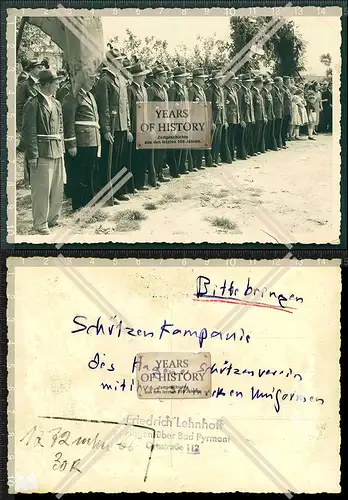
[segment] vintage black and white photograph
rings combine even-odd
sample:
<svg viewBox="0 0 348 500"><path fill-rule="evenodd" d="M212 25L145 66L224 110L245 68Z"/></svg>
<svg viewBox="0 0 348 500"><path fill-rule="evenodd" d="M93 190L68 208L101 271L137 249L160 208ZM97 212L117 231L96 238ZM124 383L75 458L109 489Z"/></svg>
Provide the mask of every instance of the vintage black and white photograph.
<svg viewBox="0 0 348 500"><path fill-rule="evenodd" d="M52 243L101 242L130 243L273 243L340 244L340 142L341 8L297 7L278 8L154 9L103 9L94 11L74 9L13 9L9 11L7 31L8 49L8 139L8 242Z"/></svg>

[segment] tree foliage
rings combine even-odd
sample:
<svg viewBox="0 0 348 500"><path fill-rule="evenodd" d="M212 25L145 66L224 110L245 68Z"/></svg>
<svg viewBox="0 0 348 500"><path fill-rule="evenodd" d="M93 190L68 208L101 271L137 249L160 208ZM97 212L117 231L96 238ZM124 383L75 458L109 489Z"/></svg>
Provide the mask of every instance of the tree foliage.
<svg viewBox="0 0 348 500"><path fill-rule="evenodd" d="M243 50L249 42L256 38L256 45L263 48L264 54L260 55L248 52L248 56L240 67L235 68L242 72L255 70L259 70L262 65L271 71L275 74L284 75L295 76L304 69L304 58L306 47L306 43L300 34L296 32L293 21L285 21L267 40L263 41L263 37L257 38L257 36L263 29L266 37L268 30L272 29L271 27L266 29L267 25L272 21L272 17L260 17L256 18L240 17L230 17L231 37L231 58L237 56L239 52Z"/></svg>
<svg viewBox="0 0 348 500"><path fill-rule="evenodd" d="M328 53L324 54L323 53L320 57L320 62L326 66L326 76L329 78L333 77L332 76L332 66L331 68L332 62L332 58L330 54Z"/></svg>
<svg viewBox="0 0 348 500"><path fill-rule="evenodd" d="M122 42L118 36L111 38L108 42L115 45L130 58L135 56L146 65L153 66L156 61L173 66L178 64L186 66L190 70L196 67L203 67L205 71L209 71L217 67L221 67L227 63L229 56L229 43L219 39L215 33L213 36L197 36L195 43L191 48L184 44L178 44L173 51L169 51L167 41L158 39L154 36L146 36L143 40L132 33L130 29L126 29L127 36Z"/></svg>

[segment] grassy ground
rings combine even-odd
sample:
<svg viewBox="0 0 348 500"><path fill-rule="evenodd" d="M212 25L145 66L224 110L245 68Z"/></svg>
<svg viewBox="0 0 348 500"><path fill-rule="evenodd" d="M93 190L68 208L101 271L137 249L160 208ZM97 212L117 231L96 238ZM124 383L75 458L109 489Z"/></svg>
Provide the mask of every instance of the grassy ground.
<svg viewBox="0 0 348 500"><path fill-rule="evenodd" d="M83 236L70 241L81 241L92 235L98 241L133 242L241 242L252 241L269 242L284 241L284 233L293 237L293 241L323 242L332 241L332 225L337 222L337 213L332 209L334 201L338 202L338 186L333 175L332 148L332 136L319 135L316 142L305 140L290 143L289 149L265 154L245 161L240 161L173 179L159 188L140 193L118 206L99 208L89 219L79 223L77 214L72 213L69 200L64 200L60 225L71 229L71 233ZM31 202L29 189L24 185L22 159L20 155L17 160L17 235L32 235ZM333 198L336 187L336 199Z"/></svg>

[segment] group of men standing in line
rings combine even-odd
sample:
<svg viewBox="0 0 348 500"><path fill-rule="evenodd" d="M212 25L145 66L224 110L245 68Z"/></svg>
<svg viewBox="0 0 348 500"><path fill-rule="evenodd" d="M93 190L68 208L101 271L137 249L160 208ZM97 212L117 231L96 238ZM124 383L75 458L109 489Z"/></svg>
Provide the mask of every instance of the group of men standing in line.
<svg viewBox="0 0 348 500"><path fill-rule="evenodd" d="M20 133L19 151L24 151L30 179L34 230L39 234L49 234L51 226L57 226L62 204L64 183L66 196L71 197L72 209L76 210L86 205L101 188L112 189L111 182L124 166L133 175L126 183L120 182L111 199L117 205L130 199L128 195L160 186L174 178L207 168L262 154L269 150L276 151L287 147L292 116L291 77L264 78L247 74L237 76L230 72L227 79L218 69L207 75L202 68L195 68L191 74L179 65L173 69L159 63L151 70L140 62L130 63L120 51L113 48L108 53L98 75L87 75L77 95L74 95L70 79L42 65L38 59L29 62L26 77L19 78L17 89L17 128ZM136 149L136 102L210 102L212 107L212 147L208 149ZM168 165L170 178L163 173ZM130 82L125 75L125 68L131 76Z"/></svg>

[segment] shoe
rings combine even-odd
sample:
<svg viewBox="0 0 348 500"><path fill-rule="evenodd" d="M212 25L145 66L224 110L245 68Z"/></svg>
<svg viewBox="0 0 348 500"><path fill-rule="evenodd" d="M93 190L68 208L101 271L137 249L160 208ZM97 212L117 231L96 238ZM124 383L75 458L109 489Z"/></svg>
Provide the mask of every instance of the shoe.
<svg viewBox="0 0 348 500"><path fill-rule="evenodd" d="M217 164L218 166L222 166L224 164L222 162L218 162Z"/></svg>
<svg viewBox="0 0 348 500"><path fill-rule="evenodd" d="M261 155L261 152L258 152L255 154L260 155Z"/></svg>
<svg viewBox="0 0 348 500"><path fill-rule="evenodd" d="M162 176L157 179L161 182L168 182L172 179Z"/></svg>
<svg viewBox="0 0 348 500"><path fill-rule="evenodd" d="M52 223L48 223L48 227L50 228L57 227L59 225L58 222L54 222Z"/></svg>
<svg viewBox="0 0 348 500"><path fill-rule="evenodd" d="M281 149L287 149L289 147L285 145L281 147L283 148Z"/></svg>
<svg viewBox="0 0 348 500"><path fill-rule="evenodd" d="M217 163L213 163L212 166L212 167L217 168L218 166L218 164Z"/></svg>
<svg viewBox="0 0 348 500"><path fill-rule="evenodd" d="M122 203L116 198L113 199L113 204L115 205L119 205Z"/></svg>
<svg viewBox="0 0 348 500"><path fill-rule="evenodd" d="M118 199L116 200L123 201L129 201L130 199L130 197L128 195L122 194L120 196L119 194L116 198Z"/></svg>
<svg viewBox="0 0 348 500"><path fill-rule="evenodd" d="M186 171L180 172L180 175L185 175L189 174L189 171L185 170Z"/></svg>
<svg viewBox="0 0 348 500"><path fill-rule="evenodd" d="M315 140L313 141L317 140L313 137L308 137L309 140Z"/></svg>
<svg viewBox="0 0 348 500"><path fill-rule="evenodd" d="M173 174L172 177L175 178L180 178L181 176L179 173L177 174Z"/></svg>
<svg viewBox="0 0 348 500"><path fill-rule="evenodd" d="M252 157L253 156L258 156L258 153L253 153Z"/></svg>
<svg viewBox="0 0 348 500"><path fill-rule="evenodd" d="M134 188L133 194L137 194L138 193L138 189Z"/></svg>
<svg viewBox="0 0 348 500"><path fill-rule="evenodd" d="M204 170L207 168L204 166L202 166L197 169L198 170Z"/></svg>
<svg viewBox="0 0 348 500"><path fill-rule="evenodd" d="M146 185L142 186L136 189L138 189L138 191L146 191L150 189L150 187Z"/></svg>
<svg viewBox="0 0 348 500"><path fill-rule="evenodd" d="M198 170L198 169L194 167L189 171L192 172L197 172Z"/></svg>
<svg viewBox="0 0 348 500"><path fill-rule="evenodd" d="M42 235L49 235L50 233L49 229L47 228L45 229L39 229L35 230L37 234Z"/></svg>

